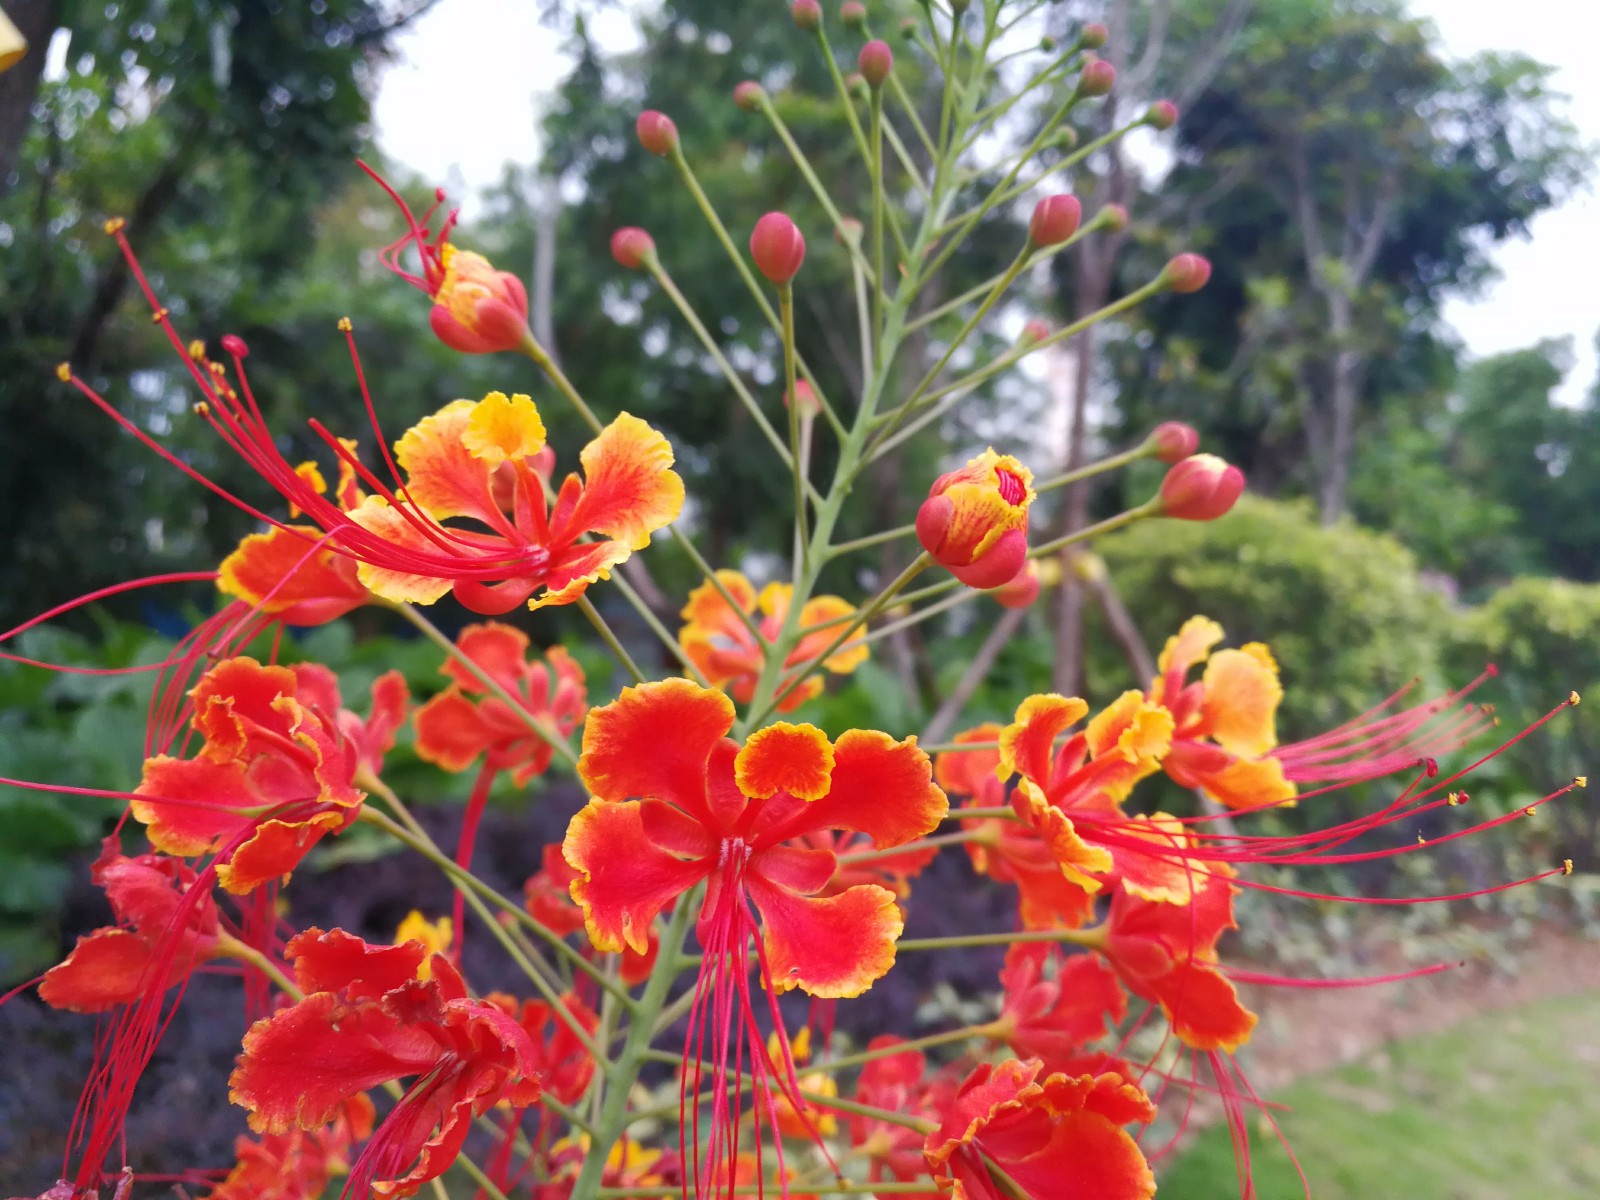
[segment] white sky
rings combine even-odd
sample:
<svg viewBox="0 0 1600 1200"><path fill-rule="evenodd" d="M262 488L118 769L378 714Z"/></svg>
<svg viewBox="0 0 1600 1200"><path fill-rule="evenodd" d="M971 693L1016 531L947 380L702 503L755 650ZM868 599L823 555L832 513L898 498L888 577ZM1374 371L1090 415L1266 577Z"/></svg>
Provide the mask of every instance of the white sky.
<svg viewBox="0 0 1600 1200"><path fill-rule="evenodd" d="M376 107L378 141L387 154L462 197L470 216L472 192L497 181L506 162L529 162L537 152L535 124L544 97L568 69L555 32L540 26L529 0L443 0L396 41L397 59L384 75ZM1475 297L1449 301L1444 312L1475 357L1528 346L1544 337L1571 336L1577 359L1562 396L1576 402L1598 378L1594 339L1600 325L1600 200L1587 189L1532 222L1530 238L1501 244L1494 255L1503 277ZM1557 68L1551 86L1571 97L1566 113L1584 138L1600 143L1600 72L1594 68L1594 47L1600 43L1600 7L1591 0L1522 0L1510 7L1501 0L1410 0L1411 11L1437 24L1447 56L1463 58L1490 49L1522 52ZM630 47L637 38L626 18L607 10L591 20L596 35L608 46ZM778 0L772 2L776 19L784 19Z"/></svg>

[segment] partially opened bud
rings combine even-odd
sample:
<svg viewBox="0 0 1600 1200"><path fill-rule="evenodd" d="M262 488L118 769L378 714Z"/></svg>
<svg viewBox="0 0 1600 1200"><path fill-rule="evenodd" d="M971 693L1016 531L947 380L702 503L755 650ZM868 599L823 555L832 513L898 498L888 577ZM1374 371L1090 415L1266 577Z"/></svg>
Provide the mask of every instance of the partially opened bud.
<svg viewBox="0 0 1600 1200"><path fill-rule="evenodd" d="M924 549L962 582L977 589L996 588L1014 578L1026 561L1028 509L1035 497L1031 472L1015 459L988 450L959 469L937 478L916 517L916 533Z"/></svg>
<svg viewBox="0 0 1600 1200"><path fill-rule="evenodd" d="M521 348L532 339L528 327L529 303L525 289L517 275L495 269L487 259L473 252L460 250L446 243L439 258L445 272L433 296L434 303L430 313L430 325L437 337L449 347L464 353L484 353Z"/></svg>
<svg viewBox="0 0 1600 1200"><path fill-rule="evenodd" d="M640 113L636 121L636 134L642 146L651 153L666 158L679 144L678 132L674 122L663 113L653 110L647 110Z"/></svg>
<svg viewBox="0 0 1600 1200"><path fill-rule="evenodd" d="M1079 228L1082 210L1077 198L1069 194L1057 194L1040 199L1033 212L1029 226L1029 239L1035 247L1044 248L1061 244L1073 236Z"/></svg>
<svg viewBox="0 0 1600 1200"><path fill-rule="evenodd" d="M611 249L614 259L625 268L640 269L655 258L655 244L648 232L638 227L623 227L614 232L611 241Z"/></svg>
<svg viewBox="0 0 1600 1200"><path fill-rule="evenodd" d="M1109 30L1104 24L1096 22L1085 25L1079 36L1079 45L1084 48L1097 50L1105 46L1109 39Z"/></svg>
<svg viewBox="0 0 1600 1200"><path fill-rule="evenodd" d="M760 85L754 81L748 80L738 83L733 92L733 99L739 107L748 111L760 111L761 101L764 96L764 91Z"/></svg>
<svg viewBox="0 0 1600 1200"><path fill-rule="evenodd" d="M1209 261L1201 255L1187 252L1175 256L1166 264L1162 276L1170 290L1179 293L1193 293L1204 287L1210 277L1212 269Z"/></svg>
<svg viewBox="0 0 1600 1200"><path fill-rule="evenodd" d="M1158 497L1164 515L1178 519L1203 521L1217 519L1232 509L1246 485L1242 471L1212 454L1197 454L1179 461L1170 467L1160 487Z"/></svg>
<svg viewBox="0 0 1600 1200"><path fill-rule="evenodd" d="M1081 96L1096 97L1108 94L1113 88L1116 78L1116 70L1109 61L1096 58L1085 64L1079 78L1078 91Z"/></svg>
<svg viewBox="0 0 1600 1200"><path fill-rule="evenodd" d="M793 0L790 11L792 20L796 26L809 31L815 31L820 28L822 20L822 11L818 0Z"/></svg>
<svg viewBox="0 0 1600 1200"><path fill-rule="evenodd" d="M1172 128L1177 122L1179 118L1179 108L1173 101L1163 99L1153 102L1147 111L1145 118L1146 123L1158 130L1166 130Z"/></svg>
<svg viewBox="0 0 1600 1200"><path fill-rule="evenodd" d="M1024 325L1018 339L1018 346L1025 347L1035 345L1051 335L1052 330L1050 325L1045 321L1039 318L1031 318Z"/></svg>
<svg viewBox="0 0 1600 1200"><path fill-rule="evenodd" d="M771 282L778 285L786 284L795 276L803 262L806 251L805 241L794 222L783 212L769 212L756 223L750 239L750 251L758 269Z"/></svg>
<svg viewBox="0 0 1600 1200"><path fill-rule="evenodd" d="M1039 597L1042 587L1042 580L1036 560L1027 560L1021 570L1009 581L992 591L993 598L1004 607L1011 609L1022 609L1031 605Z"/></svg>
<svg viewBox="0 0 1600 1200"><path fill-rule="evenodd" d="M801 417L814 417L820 414L821 408L820 401L810 383L803 379L795 381L794 398L798 403ZM786 408L791 406L791 395L786 388L783 399Z"/></svg>
<svg viewBox="0 0 1600 1200"><path fill-rule="evenodd" d="M847 0L840 7L839 14L841 20L846 27L857 30L864 28L867 12L865 5L857 0Z"/></svg>
<svg viewBox="0 0 1600 1200"><path fill-rule="evenodd" d="M862 76L873 89L881 88L893 69L893 53L888 44L880 40L868 41L858 56L858 66Z"/></svg>
<svg viewBox="0 0 1600 1200"><path fill-rule="evenodd" d="M1159 461L1170 464L1175 464L1195 454L1200 443L1200 435L1193 427L1181 422L1167 421L1157 425L1148 437L1148 443L1154 446L1153 456Z"/></svg>

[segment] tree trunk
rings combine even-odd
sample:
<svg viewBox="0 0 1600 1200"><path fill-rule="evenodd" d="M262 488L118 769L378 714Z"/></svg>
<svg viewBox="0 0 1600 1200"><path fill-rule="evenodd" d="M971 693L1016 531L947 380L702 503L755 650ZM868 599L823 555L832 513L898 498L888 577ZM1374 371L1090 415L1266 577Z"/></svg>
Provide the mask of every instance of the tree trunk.
<svg viewBox="0 0 1600 1200"><path fill-rule="evenodd" d="M1348 345L1352 323L1349 298L1338 292L1330 300L1330 329L1337 347L1331 367L1329 386L1329 411L1327 418L1328 443L1324 449L1322 478L1320 482L1320 515L1323 526L1333 525L1345 514L1347 485L1353 450L1353 435L1362 363L1360 353Z"/></svg>
<svg viewBox="0 0 1600 1200"><path fill-rule="evenodd" d="M32 106L39 89L48 45L59 22L60 0L6 0L4 7L6 14L28 43L28 50L20 61L0 75L0 196L8 193L21 176L16 174L19 154L32 119Z"/></svg>

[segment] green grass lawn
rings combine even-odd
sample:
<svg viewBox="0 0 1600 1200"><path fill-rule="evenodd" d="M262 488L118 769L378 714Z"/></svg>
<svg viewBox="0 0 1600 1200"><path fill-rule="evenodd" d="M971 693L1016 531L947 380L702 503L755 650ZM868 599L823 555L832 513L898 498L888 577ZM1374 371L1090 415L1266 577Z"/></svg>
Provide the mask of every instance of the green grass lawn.
<svg viewBox="0 0 1600 1200"><path fill-rule="evenodd" d="M1313 1200L1590 1200L1600 1196L1600 997L1589 995L1545 1001L1523 1009L1476 1018L1441 1034L1391 1044L1338 1071L1307 1077L1271 1098L1292 1108L1278 1118L1310 1181ZM1238 1195L1232 1149L1225 1128L1211 1128L1158 1175L1160 1200L1225 1200ZM1288 1157L1265 1126L1251 1136L1255 1177L1260 1200L1294 1200L1305 1193Z"/></svg>

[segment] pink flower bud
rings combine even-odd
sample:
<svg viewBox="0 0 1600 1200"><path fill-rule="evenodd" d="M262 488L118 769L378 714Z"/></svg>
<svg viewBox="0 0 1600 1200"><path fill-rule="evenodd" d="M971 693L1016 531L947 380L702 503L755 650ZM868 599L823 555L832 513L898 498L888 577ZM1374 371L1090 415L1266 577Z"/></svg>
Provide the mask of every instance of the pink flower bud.
<svg viewBox="0 0 1600 1200"><path fill-rule="evenodd" d="M614 259L622 266L629 269L641 269L655 258L655 245L651 236L644 229L637 227L623 227L614 232L611 241L611 249Z"/></svg>
<svg viewBox="0 0 1600 1200"><path fill-rule="evenodd" d="M1126 229L1129 222L1129 214L1123 205L1115 203L1109 203L1100 210L1095 219L1095 223L1098 228L1106 232L1117 233Z"/></svg>
<svg viewBox="0 0 1600 1200"><path fill-rule="evenodd" d="M1029 607L1040 595L1042 584L1036 560L1027 560L1020 571L1009 581L1003 584L991 593L997 602L1008 609L1021 609Z"/></svg>
<svg viewBox="0 0 1600 1200"><path fill-rule="evenodd" d="M738 84L733 91L733 99L739 107L748 111L760 111L761 101L764 96L764 90L756 81L747 80Z"/></svg>
<svg viewBox="0 0 1600 1200"><path fill-rule="evenodd" d="M822 11L818 0L793 0L790 11L794 24L800 28L814 32L820 28L822 20Z"/></svg>
<svg viewBox="0 0 1600 1200"><path fill-rule="evenodd" d="M1146 441L1155 447L1153 456L1159 461L1173 465L1195 454L1198 449L1200 438L1199 434L1193 427L1181 422L1169 421L1157 424Z"/></svg>
<svg viewBox="0 0 1600 1200"><path fill-rule="evenodd" d="M873 40L864 45L858 57L858 66L862 76L872 88L876 89L882 86L893 69L893 53L888 44L880 40Z"/></svg>
<svg viewBox="0 0 1600 1200"><path fill-rule="evenodd" d="M1013 458L996 454L991 448L959 469L938 477L918 512L915 523L918 540L931 557L968 586L979 589L995 588L1010 581L1026 561L1028 512L1035 495L1030 471Z"/></svg>
<svg viewBox="0 0 1600 1200"><path fill-rule="evenodd" d="M1153 102L1147 111L1145 119L1147 124L1158 130L1164 131L1173 127L1179 119L1179 108L1173 101L1163 99Z"/></svg>
<svg viewBox="0 0 1600 1200"><path fill-rule="evenodd" d="M1201 255L1187 252L1173 257L1164 268L1163 276L1170 290L1179 293L1193 293L1204 287L1210 277L1212 269L1209 261Z"/></svg>
<svg viewBox="0 0 1600 1200"><path fill-rule="evenodd" d="M1081 96L1096 97L1108 94L1113 88L1116 78L1116 70L1109 61L1096 58L1087 62L1081 71L1078 86L1078 92Z"/></svg>
<svg viewBox="0 0 1600 1200"><path fill-rule="evenodd" d="M1035 207L1029 225L1029 238L1034 246L1042 248L1058 245L1068 240L1078 230L1082 212L1081 205L1077 198L1069 194L1056 194L1040 200Z"/></svg>
<svg viewBox="0 0 1600 1200"><path fill-rule="evenodd" d="M674 122L663 113L653 110L646 110L640 113L636 121L636 134L642 146L651 153L663 157L669 156L679 143L678 132Z"/></svg>
<svg viewBox="0 0 1600 1200"><path fill-rule="evenodd" d="M1211 454L1196 454L1171 465L1160 487L1158 497L1164 515L1178 519L1202 521L1215 519L1224 515L1235 505L1245 486L1245 477L1238 468Z"/></svg>
<svg viewBox="0 0 1600 1200"><path fill-rule="evenodd" d="M796 274L802 265L806 251L805 240L793 221L783 212L769 212L756 223L750 238L750 252L758 269L770 282L780 285L787 284Z"/></svg>
<svg viewBox="0 0 1600 1200"><path fill-rule="evenodd" d="M1039 318L1031 318L1025 324L1018 339L1018 345L1024 347L1034 345L1042 341L1052 333L1051 325Z"/></svg>
<svg viewBox="0 0 1600 1200"><path fill-rule="evenodd" d="M847 0L840 7L839 13L841 21L848 28L859 30L865 26L867 11L865 5L857 0Z"/></svg>
<svg viewBox="0 0 1600 1200"><path fill-rule="evenodd" d="M1109 29L1102 23L1092 23L1084 26L1079 37L1079 45L1084 48L1091 49L1099 49L1106 45L1109 38Z"/></svg>
<svg viewBox="0 0 1600 1200"><path fill-rule="evenodd" d="M814 417L820 414L821 410L820 401L810 383L803 379L795 381L794 396L798 399L799 411L802 417ZM786 409L791 405L791 396L787 389L783 398Z"/></svg>

